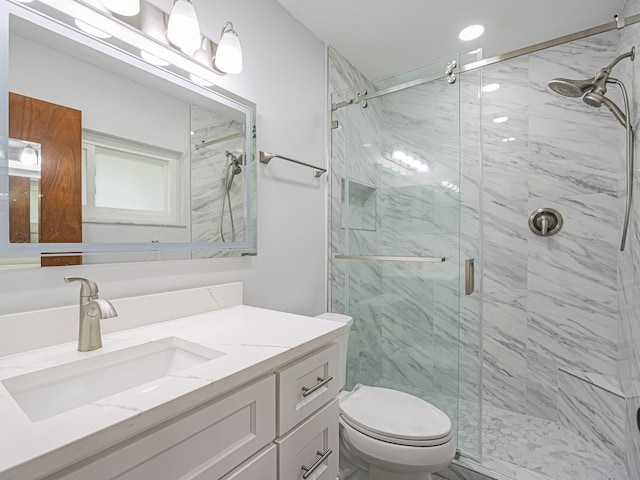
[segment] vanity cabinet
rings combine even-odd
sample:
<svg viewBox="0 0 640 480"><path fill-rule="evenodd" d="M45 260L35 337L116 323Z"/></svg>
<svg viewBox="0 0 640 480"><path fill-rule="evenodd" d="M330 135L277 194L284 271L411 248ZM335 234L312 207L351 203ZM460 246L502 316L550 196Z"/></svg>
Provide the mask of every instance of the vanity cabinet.
<svg viewBox="0 0 640 480"><path fill-rule="evenodd" d="M120 480L161 479L171 480L178 479L219 479L275 439L275 377L271 375L250 385L175 418L121 444L72 468L71 472L64 472L51 478L70 480L95 480L116 478Z"/></svg>
<svg viewBox="0 0 640 480"><path fill-rule="evenodd" d="M275 445L271 445L231 472L220 480L272 480L277 478L277 451ZM206 476L197 476L194 480L208 480L214 478Z"/></svg>
<svg viewBox="0 0 640 480"><path fill-rule="evenodd" d="M105 480L109 479L130 480L150 479L165 480L296 480L301 479L334 480L338 472L338 402L335 398L338 392L338 344L331 344L276 370L261 379L189 411L47 478L61 480Z"/></svg>
<svg viewBox="0 0 640 480"><path fill-rule="evenodd" d="M337 395L339 391L338 376L339 352L338 345L334 343L299 360L283 368L276 372L278 391L278 435L282 435L298 424Z"/></svg>
<svg viewBox="0 0 640 480"><path fill-rule="evenodd" d="M339 409L338 402L335 398L339 390L339 349L337 344L332 344L276 371L278 398L278 430L279 438L275 440L278 447L278 480L294 480L312 478L316 480L334 480L338 472L338 433Z"/></svg>
<svg viewBox="0 0 640 480"><path fill-rule="evenodd" d="M311 478L315 480L334 480L338 472L339 426L339 412L338 399L334 400L310 418L283 437L276 440L279 458L278 467L278 480L295 480Z"/></svg>

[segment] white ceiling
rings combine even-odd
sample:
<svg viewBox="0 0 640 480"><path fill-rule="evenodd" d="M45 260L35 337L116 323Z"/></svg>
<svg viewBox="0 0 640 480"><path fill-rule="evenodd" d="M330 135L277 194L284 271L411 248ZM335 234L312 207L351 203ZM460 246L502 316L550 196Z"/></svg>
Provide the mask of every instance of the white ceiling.
<svg viewBox="0 0 640 480"><path fill-rule="evenodd" d="M453 53L462 53L482 47L484 59L490 57L612 21L613 15L621 11L624 0L278 0L289 12L323 41L335 48L371 80L408 70ZM486 26L485 34L476 41L462 42L456 37L461 29L476 22Z"/></svg>

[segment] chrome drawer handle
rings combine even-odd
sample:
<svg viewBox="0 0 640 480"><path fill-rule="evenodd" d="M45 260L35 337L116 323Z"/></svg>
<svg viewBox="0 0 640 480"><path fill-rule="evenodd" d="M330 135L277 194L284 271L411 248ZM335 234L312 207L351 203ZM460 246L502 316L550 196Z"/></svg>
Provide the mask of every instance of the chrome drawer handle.
<svg viewBox="0 0 640 480"><path fill-rule="evenodd" d="M317 380L320 382L315 385L311 387L302 387L303 397L306 397L310 395L316 391L329 383L333 378L334 377L330 376L326 378L317 377Z"/></svg>
<svg viewBox="0 0 640 480"><path fill-rule="evenodd" d="M332 453L332 449L328 449L327 451L323 453L319 451L316 453L321 456L311 467L307 467L303 465L301 468L305 472L302 477L305 480L309 478L322 464Z"/></svg>

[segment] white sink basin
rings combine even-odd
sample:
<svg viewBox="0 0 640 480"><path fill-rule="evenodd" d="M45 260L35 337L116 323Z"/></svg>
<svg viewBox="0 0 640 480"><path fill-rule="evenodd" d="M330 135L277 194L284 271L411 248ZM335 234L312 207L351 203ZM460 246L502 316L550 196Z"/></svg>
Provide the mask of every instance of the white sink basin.
<svg viewBox="0 0 640 480"><path fill-rule="evenodd" d="M140 393L152 390L154 385L145 385L150 382L224 355L224 353L174 337L168 337L163 339L99 355L3 380L2 383L18 404L32 421L39 421L127 390L142 386Z"/></svg>

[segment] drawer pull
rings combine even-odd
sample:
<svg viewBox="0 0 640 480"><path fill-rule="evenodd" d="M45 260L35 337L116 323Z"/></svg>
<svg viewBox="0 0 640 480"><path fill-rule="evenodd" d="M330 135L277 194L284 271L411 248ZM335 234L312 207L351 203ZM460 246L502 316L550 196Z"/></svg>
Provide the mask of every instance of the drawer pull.
<svg viewBox="0 0 640 480"><path fill-rule="evenodd" d="M317 377L317 380L320 382L315 385L311 387L302 387L303 397L306 397L310 395L316 391L329 383L333 378L334 377L330 376L326 378Z"/></svg>
<svg viewBox="0 0 640 480"><path fill-rule="evenodd" d="M307 467L303 465L301 468L305 472L302 477L305 480L309 478L323 463L332 453L332 449L328 449L327 451L323 453L319 451L317 453L320 457L311 467Z"/></svg>

